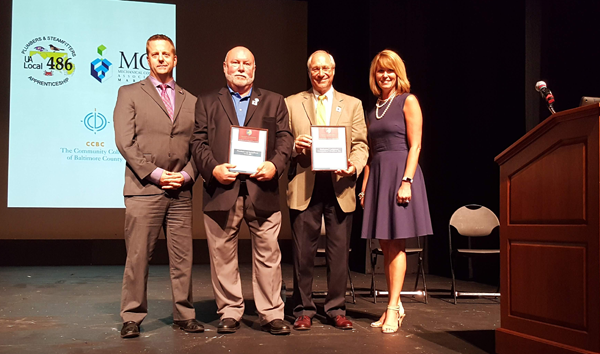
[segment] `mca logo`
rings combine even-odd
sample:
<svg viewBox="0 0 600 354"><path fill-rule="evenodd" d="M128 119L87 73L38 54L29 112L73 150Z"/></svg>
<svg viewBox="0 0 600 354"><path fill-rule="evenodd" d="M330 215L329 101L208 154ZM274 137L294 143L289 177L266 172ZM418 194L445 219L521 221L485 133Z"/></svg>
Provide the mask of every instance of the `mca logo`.
<svg viewBox="0 0 600 354"><path fill-rule="evenodd" d="M95 78L98 82L102 83L112 77L112 72L110 68L113 64L107 59L102 57L103 56L103 52L107 49L104 45L100 45L97 49L98 54L101 56L100 58L96 58L95 60L91 62L91 73L90 71L91 76Z"/></svg>

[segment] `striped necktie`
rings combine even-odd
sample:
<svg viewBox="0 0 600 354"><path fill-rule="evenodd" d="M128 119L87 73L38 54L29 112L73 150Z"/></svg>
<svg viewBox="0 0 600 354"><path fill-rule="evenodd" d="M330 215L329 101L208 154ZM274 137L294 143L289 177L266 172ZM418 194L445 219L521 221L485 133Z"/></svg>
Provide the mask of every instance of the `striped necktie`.
<svg viewBox="0 0 600 354"><path fill-rule="evenodd" d="M169 116L172 121L173 121L173 109L170 98L167 93L167 88L171 87L165 84L160 84L161 92L161 98L167 110Z"/></svg>

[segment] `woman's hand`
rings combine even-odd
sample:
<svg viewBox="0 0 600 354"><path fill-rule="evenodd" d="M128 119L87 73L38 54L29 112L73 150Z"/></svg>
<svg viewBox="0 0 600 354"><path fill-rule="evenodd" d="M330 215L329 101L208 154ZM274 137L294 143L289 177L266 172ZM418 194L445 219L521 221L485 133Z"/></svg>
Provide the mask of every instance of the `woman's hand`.
<svg viewBox="0 0 600 354"><path fill-rule="evenodd" d="M397 193L397 203L400 204L408 204L410 201L412 197L411 189L411 185L408 181L403 181Z"/></svg>

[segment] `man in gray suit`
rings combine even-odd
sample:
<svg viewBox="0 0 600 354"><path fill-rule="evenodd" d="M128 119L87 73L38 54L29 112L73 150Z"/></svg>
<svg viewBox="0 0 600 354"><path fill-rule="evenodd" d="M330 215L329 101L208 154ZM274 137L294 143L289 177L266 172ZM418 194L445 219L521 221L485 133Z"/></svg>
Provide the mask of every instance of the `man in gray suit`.
<svg viewBox="0 0 600 354"><path fill-rule="evenodd" d="M174 325L187 332L201 332L205 329L195 318L192 296L192 187L198 173L191 159L190 144L194 126L194 110L196 98L173 81L173 70L178 61L172 40L164 35L153 35L146 43L147 58L151 73L145 80L120 88L114 113L115 138L117 147L126 161L124 193L126 210L125 225L125 238L127 250L127 257L123 280L121 310L123 323L121 338L139 337L139 327L147 314L147 293L148 263L151 259L156 241L162 227L166 236L169 256L173 303L173 313Z"/></svg>

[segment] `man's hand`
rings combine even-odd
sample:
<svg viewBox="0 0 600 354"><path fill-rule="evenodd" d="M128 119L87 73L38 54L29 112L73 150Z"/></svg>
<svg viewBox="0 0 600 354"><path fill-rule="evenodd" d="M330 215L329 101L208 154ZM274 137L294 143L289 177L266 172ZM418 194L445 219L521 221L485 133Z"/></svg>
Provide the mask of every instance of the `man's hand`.
<svg viewBox="0 0 600 354"><path fill-rule="evenodd" d="M256 178L259 181L268 181L272 179L275 175L277 171L277 170L274 164L270 161L265 161L257 167L257 171L248 177L252 178Z"/></svg>
<svg viewBox="0 0 600 354"><path fill-rule="evenodd" d="M216 178L218 182L224 185L228 185L234 182L239 173L235 172L231 172L228 170L237 166L232 164L226 163L215 166L212 173L215 178Z"/></svg>
<svg viewBox="0 0 600 354"><path fill-rule="evenodd" d="M163 189L169 189L174 190L180 188L183 184L185 180L183 174L179 172L172 172L164 170L160 179L160 184Z"/></svg>
<svg viewBox="0 0 600 354"><path fill-rule="evenodd" d="M303 134L298 136L295 140L295 147L296 151L298 154L302 153L303 149L310 149L312 145L312 137L309 135Z"/></svg>
<svg viewBox="0 0 600 354"><path fill-rule="evenodd" d="M353 163L349 160L348 161L348 169L344 170L341 170L339 169L335 171L335 174L343 177L348 177L352 176L356 173L356 169Z"/></svg>

